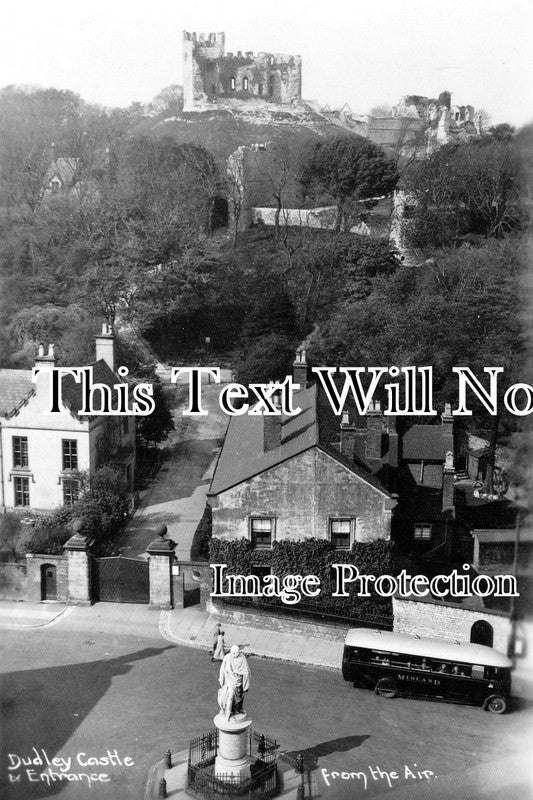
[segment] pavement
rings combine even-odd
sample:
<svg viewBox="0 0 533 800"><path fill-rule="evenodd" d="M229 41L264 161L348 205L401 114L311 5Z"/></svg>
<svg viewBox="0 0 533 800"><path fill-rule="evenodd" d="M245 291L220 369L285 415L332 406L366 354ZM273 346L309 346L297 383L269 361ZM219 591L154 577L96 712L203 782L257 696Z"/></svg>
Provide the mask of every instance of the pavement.
<svg viewBox="0 0 533 800"><path fill-rule="evenodd" d="M119 633L135 627L138 633L144 630L152 632L158 614L159 634L169 642L208 652L212 648L214 628L220 618L198 607L158 611L146 605L111 603L98 603L93 606L70 606L58 603L37 603L0 601L0 629L33 629L61 625L61 621L69 617L72 623L79 621L89 628L93 625L95 629ZM237 643L247 655L331 670L340 670L342 660L343 642L317 637L315 627L310 621L308 635L302 635L276 631L246 624L229 623L222 619L222 625L226 647ZM527 623L525 627L527 646L524 658L518 660L513 676L513 696L533 702L533 623Z"/></svg>

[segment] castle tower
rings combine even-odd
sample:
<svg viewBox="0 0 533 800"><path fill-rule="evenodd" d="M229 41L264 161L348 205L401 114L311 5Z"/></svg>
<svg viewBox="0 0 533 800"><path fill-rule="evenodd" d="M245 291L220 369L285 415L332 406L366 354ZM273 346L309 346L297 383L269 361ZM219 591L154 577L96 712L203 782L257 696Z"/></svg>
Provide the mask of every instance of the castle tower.
<svg viewBox="0 0 533 800"><path fill-rule="evenodd" d="M209 95L216 95L218 91L218 59L223 58L225 54L225 32L209 33L207 37L203 34L198 34L194 32L183 31L183 89L184 111L190 111L202 105Z"/></svg>
<svg viewBox="0 0 533 800"><path fill-rule="evenodd" d="M276 54L262 52L255 54L251 51L232 53L225 53L225 34L221 32L206 35L183 31L183 94L184 112L205 109L207 104L245 102L254 99L278 103L292 103L301 100L301 56Z"/></svg>

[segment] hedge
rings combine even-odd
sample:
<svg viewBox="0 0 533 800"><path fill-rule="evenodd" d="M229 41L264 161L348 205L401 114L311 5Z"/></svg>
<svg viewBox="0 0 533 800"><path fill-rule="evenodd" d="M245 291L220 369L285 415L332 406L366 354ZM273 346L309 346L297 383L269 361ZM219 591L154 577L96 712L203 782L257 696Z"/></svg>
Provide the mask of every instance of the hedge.
<svg viewBox="0 0 533 800"><path fill-rule="evenodd" d="M315 598L305 598L305 606L315 611L347 617L352 616L362 621L390 621L392 617L392 601L373 592L369 598L358 598L355 586L348 587L349 597L340 598L332 597L335 582L331 580L331 565L335 563L350 563L357 567L360 573L378 576L385 574L397 575L402 566L395 544L391 541L355 542L350 551L337 551L328 540L310 539L302 541L279 540L273 543L272 549L255 549L250 541L245 538L235 541L213 538L210 543L209 554L210 563L222 563L227 565L227 574L250 574L253 566L260 565L270 566L272 573L282 578L288 574L315 575L321 580L321 593ZM261 597L261 605L279 605L279 598Z"/></svg>

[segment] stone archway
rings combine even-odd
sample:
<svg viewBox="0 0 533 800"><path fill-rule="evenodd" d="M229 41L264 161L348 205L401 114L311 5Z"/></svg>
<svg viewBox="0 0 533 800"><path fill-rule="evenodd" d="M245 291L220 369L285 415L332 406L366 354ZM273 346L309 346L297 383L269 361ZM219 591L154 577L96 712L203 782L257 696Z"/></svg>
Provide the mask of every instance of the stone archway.
<svg viewBox="0 0 533 800"><path fill-rule="evenodd" d="M214 196L212 202L210 216L210 230L212 232L220 228L226 228L229 224L229 208L227 199L220 196Z"/></svg>

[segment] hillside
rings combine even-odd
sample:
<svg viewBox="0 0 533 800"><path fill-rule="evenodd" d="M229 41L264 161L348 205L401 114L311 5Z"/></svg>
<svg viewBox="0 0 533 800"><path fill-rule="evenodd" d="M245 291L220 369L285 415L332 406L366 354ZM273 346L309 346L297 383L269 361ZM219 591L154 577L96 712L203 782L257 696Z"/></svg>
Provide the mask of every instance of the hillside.
<svg viewBox="0 0 533 800"><path fill-rule="evenodd" d="M249 101L207 111L184 112L179 115L146 119L137 128L138 132L147 133L157 136L172 136L180 143L192 141L207 148L219 161L225 163L230 154L242 145L250 145L260 142L274 142L334 135L344 132L348 135L352 132L344 126L334 122L332 116L318 112L309 105L301 103L297 106L279 105Z"/></svg>

